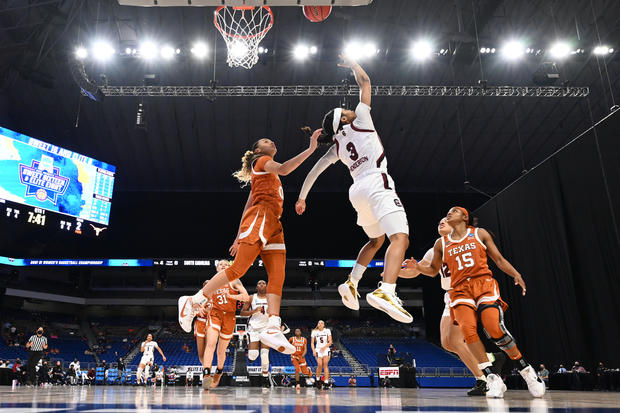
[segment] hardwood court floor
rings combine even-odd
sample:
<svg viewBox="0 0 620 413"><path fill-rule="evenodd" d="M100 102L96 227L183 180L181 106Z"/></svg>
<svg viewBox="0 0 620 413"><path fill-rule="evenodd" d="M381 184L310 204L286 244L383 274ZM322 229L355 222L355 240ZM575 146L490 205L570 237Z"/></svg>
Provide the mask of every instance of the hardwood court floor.
<svg viewBox="0 0 620 413"><path fill-rule="evenodd" d="M533 399L527 391L508 391L503 399L490 400L483 397L466 397L464 389L401 389L337 388L328 390L277 388L272 389L224 387L208 392L196 387L192 388L177 387L151 388L119 387L115 386L95 387L12 388L0 385L0 413L27 412L158 413L191 413L191 411L261 413L333 413L348 412L363 413L372 412L393 413L405 411L454 412L476 412L480 411L503 412L507 411L544 413L549 412L605 412L620 411L620 393L551 391L541 399Z"/></svg>

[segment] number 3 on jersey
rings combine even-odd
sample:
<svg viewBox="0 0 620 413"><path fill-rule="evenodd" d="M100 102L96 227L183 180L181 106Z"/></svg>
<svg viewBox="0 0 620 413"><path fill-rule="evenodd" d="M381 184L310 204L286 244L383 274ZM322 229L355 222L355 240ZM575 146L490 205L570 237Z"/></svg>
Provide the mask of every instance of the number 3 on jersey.
<svg viewBox="0 0 620 413"><path fill-rule="evenodd" d="M467 252L469 253L465 253L461 256L457 256L455 257L458 263L458 270L462 270L466 267L473 267L475 263L474 264L474 260L472 257L472 252ZM462 259L463 262L461 262L461 257ZM464 262L464 267L463 265Z"/></svg>
<svg viewBox="0 0 620 413"><path fill-rule="evenodd" d="M356 161L359 157L359 155L356 149L354 144L351 142L349 142L346 146L347 151L349 152L350 158L351 160Z"/></svg>

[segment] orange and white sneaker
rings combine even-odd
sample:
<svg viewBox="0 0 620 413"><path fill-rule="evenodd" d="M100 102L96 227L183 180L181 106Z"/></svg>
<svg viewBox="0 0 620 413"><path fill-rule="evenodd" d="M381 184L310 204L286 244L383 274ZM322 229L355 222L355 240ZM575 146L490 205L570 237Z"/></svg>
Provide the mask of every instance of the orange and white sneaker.
<svg viewBox="0 0 620 413"><path fill-rule="evenodd" d="M296 352L296 348L288 341L282 332L281 327L281 320L279 316L275 316L271 315L269 319L267 326L259 335L260 341L279 352L286 354L293 354Z"/></svg>
<svg viewBox="0 0 620 413"><path fill-rule="evenodd" d="M351 280L351 275L349 275L346 282L338 286L338 291L341 296L342 301L344 305L348 308L352 310L359 310L360 307L358 299L360 296L357 290L357 284Z"/></svg>

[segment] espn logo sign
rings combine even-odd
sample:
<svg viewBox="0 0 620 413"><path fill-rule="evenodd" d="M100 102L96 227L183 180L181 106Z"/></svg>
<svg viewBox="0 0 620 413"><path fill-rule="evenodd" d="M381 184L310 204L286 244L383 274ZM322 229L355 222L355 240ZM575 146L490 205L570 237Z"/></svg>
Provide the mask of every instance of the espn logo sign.
<svg viewBox="0 0 620 413"><path fill-rule="evenodd" d="M382 378L386 378L384 377L391 378L399 378L399 368L397 367L380 367L379 370L379 377Z"/></svg>

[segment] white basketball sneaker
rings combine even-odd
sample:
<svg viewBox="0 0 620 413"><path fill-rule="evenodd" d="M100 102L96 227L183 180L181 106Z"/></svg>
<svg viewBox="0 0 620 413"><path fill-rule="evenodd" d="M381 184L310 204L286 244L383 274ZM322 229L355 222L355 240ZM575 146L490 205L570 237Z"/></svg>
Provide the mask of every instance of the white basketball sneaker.
<svg viewBox="0 0 620 413"><path fill-rule="evenodd" d="M338 291L341 296L342 301L345 306L350 309L355 310L359 310L360 306L359 305L358 297L360 296L357 290L357 285L352 282L350 274L346 282L338 286Z"/></svg>
<svg viewBox="0 0 620 413"><path fill-rule="evenodd" d="M505 392L507 388L501 377L495 374L489 374L487 377L487 387L486 398L503 398Z"/></svg>
<svg viewBox="0 0 620 413"><path fill-rule="evenodd" d="M396 293L391 293L384 291L381 287L382 283L380 281L378 288L372 292L367 294L366 297L368 303L375 308L385 312L397 321L404 323L412 323L413 317L404 308L401 300L397 297Z"/></svg>
<svg viewBox="0 0 620 413"><path fill-rule="evenodd" d="M520 371L521 375L526 382L528 387L528 389L533 397L542 397L545 393L546 390L545 383L540 379L531 365L530 365Z"/></svg>
<svg viewBox="0 0 620 413"><path fill-rule="evenodd" d="M296 349L285 337L281 330L281 319L277 316L270 316L267 326L259 335L260 341L278 351L285 354L295 354Z"/></svg>
<svg viewBox="0 0 620 413"><path fill-rule="evenodd" d="M196 314L192 300L191 296L181 296L178 301L178 321L182 329L187 333L191 332L192 328L192 322Z"/></svg>

